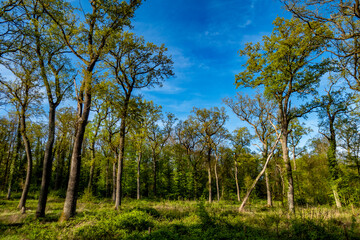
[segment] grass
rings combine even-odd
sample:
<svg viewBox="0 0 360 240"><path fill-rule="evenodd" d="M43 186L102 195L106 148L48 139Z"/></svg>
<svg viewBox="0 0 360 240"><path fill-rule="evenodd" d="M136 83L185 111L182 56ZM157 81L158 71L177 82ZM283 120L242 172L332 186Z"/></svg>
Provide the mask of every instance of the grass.
<svg viewBox="0 0 360 240"><path fill-rule="evenodd" d="M63 205L63 199L51 197L48 202L46 218L36 220L35 215L37 201L33 199L28 200L26 214L21 214L16 208L19 200L0 200L0 239L140 239L305 239L356 239L360 239L360 209L351 207L344 208L340 210L324 206L313 208L297 208L297 216L289 216L287 212L279 206L267 209L261 201L248 207L246 212L242 213L237 212L239 204L235 202L215 202L211 204L193 201L157 201L124 199L120 212L113 211L113 203L109 200L102 200L85 198L78 200L77 216L64 224L57 221L60 216Z"/></svg>

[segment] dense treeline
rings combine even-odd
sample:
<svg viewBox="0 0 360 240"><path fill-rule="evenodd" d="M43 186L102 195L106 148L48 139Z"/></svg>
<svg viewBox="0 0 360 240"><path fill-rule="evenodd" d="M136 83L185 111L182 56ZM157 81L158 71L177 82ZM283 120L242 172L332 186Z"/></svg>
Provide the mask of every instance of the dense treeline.
<svg viewBox="0 0 360 240"><path fill-rule="evenodd" d="M226 200L239 201L240 212L251 197L266 199L270 208L274 200L282 202L293 213L296 205L334 204L339 208L345 205L358 205L360 200L360 145L358 100L359 96L357 34L343 36L343 31L334 29L337 25L325 24L327 17L319 18L293 1L284 1L297 18L288 20L279 18L274 21L274 31L257 44L250 43L239 53L247 59L243 71L236 75L236 87L253 87L264 92L253 96L246 96L239 93L236 97L224 99L224 104L235 113L246 126L230 132L225 126L228 120L225 108L200 109L195 107L186 119L179 120L172 114L163 112L161 106L142 98L140 89L159 85L173 74L173 63L164 45L158 46L131 32L131 19L142 1L89 1L89 6L79 9L64 1L12 0L2 2L1 12L0 63L10 73L0 78L1 103L3 108L0 123L0 190L6 192L8 199L21 194L19 207L24 213L29 192L39 198L37 217L44 217L48 192L66 198L61 220L66 220L75 214L77 198L81 195L113 199L117 210L122 198L187 199L215 201ZM300 121L310 113L318 113L319 135L300 148L300 141L312 131ZM344 17L357 21L351 14L344 13ZM358 9L360 5L349 5L348 9ZM319 89L320 80L325 85L325 89Z"/></svg>

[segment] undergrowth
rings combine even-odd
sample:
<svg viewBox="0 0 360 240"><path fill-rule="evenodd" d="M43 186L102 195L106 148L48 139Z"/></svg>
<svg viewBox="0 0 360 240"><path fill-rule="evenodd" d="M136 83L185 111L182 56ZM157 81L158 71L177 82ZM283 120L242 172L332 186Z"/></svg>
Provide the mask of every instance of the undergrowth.
<svg viewBox="0 0 360 240"><path fill-rule="evenodd" d="M60 216L63 205L63 199L51 197L48 203L46 218L40 219L35 219L35 213L37 200L28 200L26 214L20 214L16 207L18 200L0 200L0 239L140 239L293 239L297 240L328 239L360 240L360 226L359 219L360 209L346 208L339 210L329 207L305 208L298 208L296 216L290 215L280 207L270 208L263 207L263 203L257 203L243 213L237 212L238 204L233 202L224 202L209 204L204 202L186 201L156 201L142 200L138 201L129 199L124 200L120 211L114 211L112 201L84 198L79 200L77 215L72 219L61 224L57 221Z"/></svg>

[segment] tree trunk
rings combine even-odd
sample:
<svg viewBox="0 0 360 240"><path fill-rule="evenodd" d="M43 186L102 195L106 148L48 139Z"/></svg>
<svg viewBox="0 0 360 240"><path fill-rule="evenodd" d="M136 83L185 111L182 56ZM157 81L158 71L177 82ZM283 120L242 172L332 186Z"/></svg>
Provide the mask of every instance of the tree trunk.
<svg viewBox="0 0 360 240"><path fill-rule="evenodd" d="M37 218L41 217L45 217L45 212L48 193L50 183L51 179L52 164L52 160L53 148L55 136L55 110L56 110L55 106L54 106L50 104L49 112L48 133L48 139L46 145L43 164L42 179L39 199L37 208L36 215Z"/></svg>
<svg viewBox="0 0 360 240"><path fill-rule="evenodd" d="M113 165L112 178L113 182L112 187L112 199L114 203L116 199L116 181L117 183L116 178L116 163L114 160ZM115 155L115 159L117 159L116 153Z"/></svg>
<svg viewBox="0 0 360 240"><path fill-rule="evenodd" d="M95 166L95 142L94 140L91 144L91 164L90 168L89 179L87 188L90 193L92 192L93 179Z"/></svg>
<svg viewBox="0 0 360 240"><path fill-rule="evenodd" d="M109 167L110 163L109 158L107 158L107 162L105 171L105 175L106 173L105 178L106 198L109 197L110 192L109 185L110 185L109 182L109 171L110 165Z"/></svg>
<svg viewBox="0 0 360 240"><path fill-rule="evenodd" d="M157 195L157 164L156 153L154 149L153 152L153 179L153 192L155 198Z"/></svg>
<svg viewBox="0 0 360 240"><path fill-rule="evenodd" d="M142 153L140 150L138 154L137 167L137 200L141 199L140 198L140 171L141 161Z"/></svg>
<svg viewBox="0 0 360 240"><path fill-rule="evenodd" d="M295 213L294 196L294 189L292 171L289 155L289 151L287 143L288 141L288 133L287 129L283 129L282 131L282 135L281 142L283 154L283 160L285 164L286 173L286 177L288 188L287 196L288 202L288 208L290 212L294 214Z"/></svg>
<svg viewBox="0 0 360 240"><path fill-rule="evenodd" d="M211 179L212 181L211 176L211 149L210 147L208 151L208 155L207 158L208 156L207 162L208 160L208 185L209 199L209 203L212 203L212 188Z"/></svg>
<svg viewBox="0 0 360 240"><path fill-rule="evenodd" d="M247 192L239 209L239 213L240 212L244 211L244 207L249 198L249 197L251 193L255 187L258 181L264 173L266 170L268 164L275 150L277 144L279 140L281 135L279 135L270 153L267 158L262 170L261 171L256 178Z"/></svg>
<svg viewBox="0 0 360 240"><path fill-rule="evenodd" d="M339 172L340 172L336 158L336 145L335 130L333 124L333 123L330 119L330 138L328 138L328 140L330 144L327 154L329 169L331 178L330 185L331 183L331 188L333 192L334 197L337 208L341 208L342 206L339 196L337 186L337 181L339 178Z"/></svg>
<svg viewBox="0 0 360 240"><path fill-rule="evenodd" d="M267 198L267 205L268 207L272 207L272 199L270 187L268 172L268 169L266 169L265 172L265 180L266 184Z"/></svg>
<svg viewBox="0 0 360 240"><path fill-rule="evenodd" d="M297 169L296 164L296 149L294 145L293 148L293 157L294 167L294 171L298 170Z"/></svg>
<svg viewBox="0 0 360 240"><path fill-rule="evenodd" d="M32 158L31 147L30 142L27 135L25 117L25 112L22 108L21 113L20 121L21 125L20 130L25 148L26 155L27 159L27 170L25 182L21 198L19 203L18 208L21 209L22 213L25 213L26 208L25 207L28 193L30 186L31 177L32 173L32 164L33 166Z"/></svg>
<svg viewBox="0 0 360 240"><path fill-rule="evenodd" d="M237 198L240 203L241 200L240 195L240 191L238 179L238 168L236 159L234 160L235 172L235 178L236 186L237 194Z"/></svg>
<svg viewBox="0 0 360 240"><path fill-rule="evenodd" d="M72 154L71 158L71 162L69 178L65 201L63 211L59 220L60 222L65 221L74 216L76 212L76 206L78 194L78 189L80 173L81 163L81 152L84 138L85 130L88 121L88 117L90 112L91 98L92 69L90 70L88 69L86 73L85 80L85 97L83 103L78 101L78 107L77 130L75 136Z"/></svg>
<svg viewBox="0 0 360 240"><path fill-rule="evenodd" d="M219 185L219 181L217 171L217 158L216 160L214 170L216 181L217 197L218 203L220 200L220 196Z"/></svg>
<svg viewBox="0 0 360 240"><path fill-rule="evenodd" d="M116 185L116 190L115 209L118 210L119 210L119 206L121 206L122 191L122 187L123 167L124 158L125 140L125 131L126 129L125 118L124 115L121 119L120 132L119 152L118 159L118 167Z"/></svg>

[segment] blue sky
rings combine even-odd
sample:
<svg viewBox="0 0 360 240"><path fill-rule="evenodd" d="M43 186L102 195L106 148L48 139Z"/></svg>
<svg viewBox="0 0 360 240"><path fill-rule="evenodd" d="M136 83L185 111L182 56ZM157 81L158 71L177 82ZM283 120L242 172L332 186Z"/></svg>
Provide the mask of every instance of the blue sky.
<svg viewBox="0 0 360 240"><path fill-rule="evenodd" d="M133 31L139 35L144 36L145 40L158 44L165 44L174 62L175 78L166 80L163 87L159 88L142 90L141 92L147 100L152 100L163 107L164 111L173 113L180 119L186 118L194 106L199 108L222 107L222 98L235 96L237 91L248 92L246 89L236 90L234 83L235 74L239 73L245 60L239 57L238 52L248 42L256 42L261 41L263 35L271 34L272 28L272 22L278 16L290 17L278 0L173 0L147 0L137 11L133 23L134 27ZM227 125L228 129L232 130L243 124L227 109L230 119Z"/></svg>

